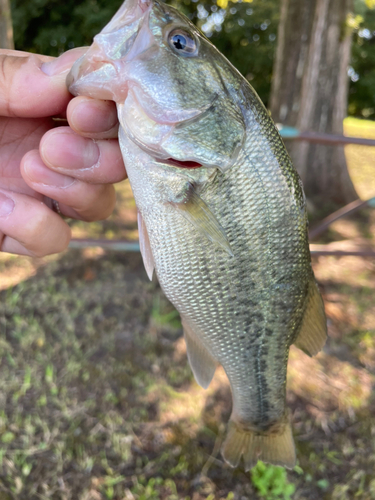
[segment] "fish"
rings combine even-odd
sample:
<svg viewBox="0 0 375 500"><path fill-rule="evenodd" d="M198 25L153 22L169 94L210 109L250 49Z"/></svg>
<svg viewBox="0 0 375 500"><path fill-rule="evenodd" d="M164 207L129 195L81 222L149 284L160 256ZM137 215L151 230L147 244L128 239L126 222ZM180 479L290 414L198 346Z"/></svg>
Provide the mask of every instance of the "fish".
<svg viewBox="0 0 375 500"><path fill-rule="evenodd" d="M218 366L222 366L229 380L233 401L232 410L221 452L226 463L235 468L242 462L247 472L260 460L288 468L295 467L296 457L290 415L286 403L286 379L289 350L292 343L312 357L322 348L327 337L324 305L312 270L308 239L306 203L301 182L269 113L249 83L198 29L178 10L157 0L126 0L109 23L94 39L89 49L73 66L66 80L71 94L116 101L119 121L119 142L137 207L140 247L146 272L151 280L155 271L164 293L180 313L189 362L197 383L204 388L208 387Z"/></svg>

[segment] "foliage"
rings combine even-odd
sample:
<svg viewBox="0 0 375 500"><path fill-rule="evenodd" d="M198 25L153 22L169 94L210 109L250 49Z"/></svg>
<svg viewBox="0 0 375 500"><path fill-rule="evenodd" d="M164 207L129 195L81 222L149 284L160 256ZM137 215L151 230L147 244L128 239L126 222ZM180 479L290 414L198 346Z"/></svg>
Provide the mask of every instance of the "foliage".
<svg viewBox="0 0 375 500"><path fill-rule="evenodd" d="M259 460L257 464L251 471L251 477L253 485L255 486L262 497L266 500L276 500L281 499L286 500L290 500L291 496L295 491L295 487L294 484L288 482L286 470L284 468L270 465L266 465Z"/></svg>
<svg viewBox="0 0 375 500"><path fill-rule="evenodd" d="M219 49L252 84L266 105L268 101L271 83L273 62L276 45L280 0L167 0L167 2L183 11L211 40ZM17 49L46 54L55 56L73 47L91 44L93 36L106 24L123 0L69 0L62 2L55 0L12 0L12 12L14 28L15 45ZM349 74L351 81L349 101L349 114L367 117L375 117L375 52L374 48L375 18L375 0L355 0L355 12L349 19L350 28L354 30L353 59Z"/></svg>
<svg viewBox="0 0 375 500"><path fill-rule="evenodd" d="M228 4L227 0L208 1L180 0L169 0L169 2L180 9L210 37L212 41L248 79L256 89L263 101L267 102L270 89L271 77L277 30L279 0L248 0L244 3ZM92 38L108 21L123 0L68 0L62 3L55 0L12 0L12 10L15 44L17 49L56 56L70 48L91 44ZM223 9L219 5L228 7Z"/></svg>
<svg viewBox="0 0 375 500"><path fill-rule="evenodd" d="M93 37L108 21L121 4L122 0L67 0L63 3L56 0L13 0L11 4L14 29L15 45L17 49L46 54L55 56L73 47L91 44Z"/></svg>
<svg viewBox="0 0 375 500"><path fill-rule="evenodd" d="M250 3L230 3L227 9L218 9L216 4L211 2L200 2L192 19L221 51L247 79L257 91L263 102L267 104L271 86L273 59L276 46L277 29L279 16L279 0L254 0Z"/></svg>
<svg viewBox="0 0 375 500"><path fill-rule="evenodd" d="M371 118L375 118L375 34L375 9L364 9L362 5L362 13L363 21L359 29L355 31L352 53L352 61L349 73L351 80L349 102L349 114Z"/></svg>

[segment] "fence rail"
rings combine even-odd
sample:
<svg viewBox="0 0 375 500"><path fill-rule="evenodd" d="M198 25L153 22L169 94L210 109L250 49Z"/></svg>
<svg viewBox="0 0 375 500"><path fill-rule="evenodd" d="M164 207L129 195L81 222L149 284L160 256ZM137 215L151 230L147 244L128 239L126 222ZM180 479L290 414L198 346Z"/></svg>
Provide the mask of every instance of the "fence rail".
<svg viewBox="0 0 375 500"><path fill-rule="evenodd" d="M287 127L279 126L279 132L283 139L292 140L302 141L314 143L318 143L326 145L347 145L351 144L367 146L371 146L375 147L375 140L371 139L352 137L342 135L328 134L309 131L302 132L295 128L291 127Z"/></svg>
<svg viewBox="0 0 375 500"><path fill-rule="evenodd" d="M140 252L140 247L137 241L118 240L98 239L75 239L73 238L70 243L69 248L75 249L79 249L97 247L112 251L129 252ZM342 250L337 250L331 249L327 246L323 245L318 245L312 244L310 247L311 254L317 256L329 255L334 256L350 256L375 257L375 249L351 250L346 251Z"/></svg>
<svg viewBox="0 0 375 500"><path fill-rule="evenodd" d="M350 137L341 135L327 134L308 131L302 132L295 128L291 127L278 126L280 134L284 139L303 141L328 145L345 145L352 144L366 146L375 146L375 140L355 137ZM85 239L73 238L69 244L69 248L80 249L91 247L98 247L114 251L131 252L140 252L139 242L135 241L100 239ZM368 200L357 200L331 214L309 231L309 238L313 239L321 234L334 222L339 219L355 212L362 208L367 207L375 208L375 197ZM352 250L346 251L333 250L323 245L310 245L312 255L322 255L345 256L351 255L365 257L375 257L375 249Z"/></svg>

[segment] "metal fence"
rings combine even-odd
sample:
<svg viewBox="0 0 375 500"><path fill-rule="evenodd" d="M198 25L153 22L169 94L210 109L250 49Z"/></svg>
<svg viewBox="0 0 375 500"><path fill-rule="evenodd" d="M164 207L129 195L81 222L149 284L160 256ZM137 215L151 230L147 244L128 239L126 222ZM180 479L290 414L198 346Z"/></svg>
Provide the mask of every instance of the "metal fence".
<svg viewBox="0 0 375 500"><path fill-rule="evenodd" d="M343 145L352 144L366 146L375 146L375 140L355 137L350 137L342 135L326 134L308 131L302 133L297 128L278 126L280 135L285 139L328 145ZM69 248L81 249L91 247L99 247L108 250L126 252L140 252L139 242L121 240L107 239L73 238L70 243ZM370 199L366 200L359 199L331 214L309 230L309 239L312 240L325 232L332 223L361 209L368 207L375 208L375 196ZM375 257L375 249L371 248L348 250L339 250L331 249L326 245L320 245L310 244L311 255L325 255L344 256L351 255L365 257Z"/></svg>

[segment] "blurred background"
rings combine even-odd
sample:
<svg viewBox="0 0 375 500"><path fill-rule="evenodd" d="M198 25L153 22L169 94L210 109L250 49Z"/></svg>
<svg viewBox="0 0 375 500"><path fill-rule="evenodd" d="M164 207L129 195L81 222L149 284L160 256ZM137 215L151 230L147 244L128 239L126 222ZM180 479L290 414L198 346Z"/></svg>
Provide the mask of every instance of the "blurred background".
<svg viewBox="0 0 375 500"><path fill-rule="evenodd" d="M312 360L292 347L288 375L288 404L291 410L299 464L292 472L260 464L250 473L227 468L218 451L231 409L230 389L220 369L206 392L196 385L188 365L179 316L164 297L155 279L149 283L139 254L96 247L73 248L60 255L37 260L0 253L0 500L27 499L89 500L236 499L375 500L375 208L375 147L351 144L337 145L342 135L375 140L375 48L375 0L291 0L205 1L175 0L170 3L183 11L250 81L282 130L286 145L305 184L312 229L320 227L323 217L350 204L361 209L331 224L312 241L314 270L325 300L330 339L322 352ZM90 44L94 35L105 25L121 4L121 0L12 0L0 0L0 45L17 49L56 56L73 47ZM128 182L118 185L118 203L114 215L104 222L88 224L71 221L75 239L88 239L137 241L136 211ZM310 135L309 141L298 140L298 134ZM319 133L319 142L310 140Z"/></svg>

